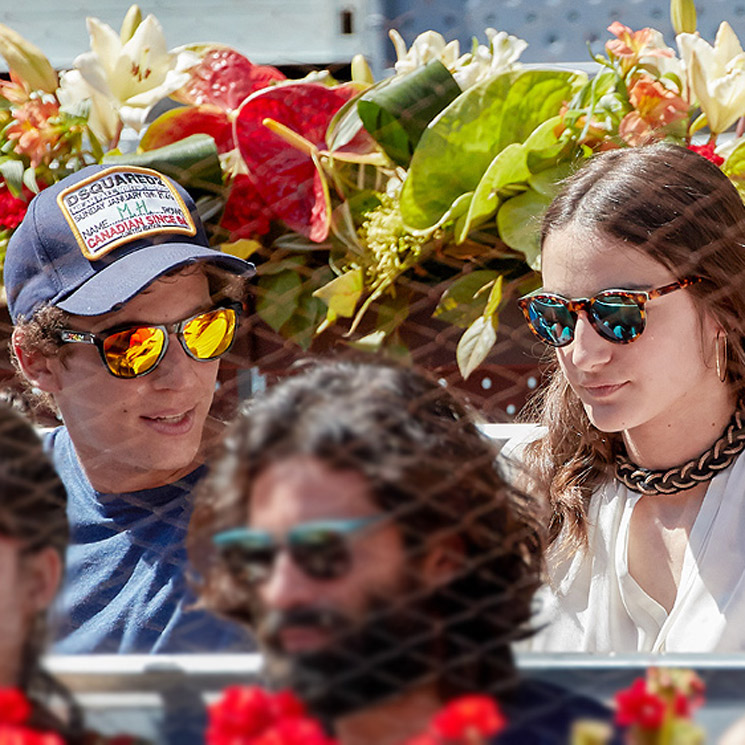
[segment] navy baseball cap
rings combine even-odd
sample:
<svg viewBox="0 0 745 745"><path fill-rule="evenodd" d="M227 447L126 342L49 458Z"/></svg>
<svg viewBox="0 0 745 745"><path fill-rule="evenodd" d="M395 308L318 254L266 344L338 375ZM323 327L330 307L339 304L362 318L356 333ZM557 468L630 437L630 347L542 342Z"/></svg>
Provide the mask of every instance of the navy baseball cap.
<svg viewBox="0 0 745 745"><path fill-rule="evenodd" d="M193 200L182 186L168 177L151 169L123 165L111 166L93 165L82 169L40 192L31 201L26 216L8 242L4 266L4 280L10 314L14 322L21 318L29 319L38 308L52 304L71 314L86 316L104 314L124 304L165 273L193 263L207 262L240 276L251 276L255 270L251 263L211 248Z"/></svg>

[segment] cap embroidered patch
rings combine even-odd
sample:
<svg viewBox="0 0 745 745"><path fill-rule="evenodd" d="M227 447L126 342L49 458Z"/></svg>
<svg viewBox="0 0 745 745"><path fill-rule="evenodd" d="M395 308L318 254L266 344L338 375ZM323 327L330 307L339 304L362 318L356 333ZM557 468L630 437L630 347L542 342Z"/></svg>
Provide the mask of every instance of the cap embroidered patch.
<svg viewBox="0 0 745 745"><path fill-rule="evenodd" d="M98 173L61 192L56 200L69 225L84 256L91 261L98 260L123 243L161 233L196 234L196 227L191 215L182 198L166 179L157 173L132 166L115 166Z"/></svg>

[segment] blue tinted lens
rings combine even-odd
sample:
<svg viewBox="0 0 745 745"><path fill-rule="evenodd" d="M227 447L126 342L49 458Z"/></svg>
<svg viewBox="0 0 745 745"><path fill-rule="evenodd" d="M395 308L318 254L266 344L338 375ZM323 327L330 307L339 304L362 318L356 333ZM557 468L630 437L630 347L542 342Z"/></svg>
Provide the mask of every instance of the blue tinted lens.
<svg viewBox="0 0 745 745"><path fill-rule="evenodd" d="M574 333L575 319L564 303L559 300L546 296L540 296L532 299L528 307L529 317L534 329L546 341L555 346L563 346L571 342Z"/></svg>
<svg viewBox="0 0 745 745"><path fill-rule="evenodd" d="M644 324L641 309L633 298L623 295L607 294L594 301L592 305L592 315L596 323L596 328L600 334L612 341L626 343L634 340L641 334Z"/></svg>

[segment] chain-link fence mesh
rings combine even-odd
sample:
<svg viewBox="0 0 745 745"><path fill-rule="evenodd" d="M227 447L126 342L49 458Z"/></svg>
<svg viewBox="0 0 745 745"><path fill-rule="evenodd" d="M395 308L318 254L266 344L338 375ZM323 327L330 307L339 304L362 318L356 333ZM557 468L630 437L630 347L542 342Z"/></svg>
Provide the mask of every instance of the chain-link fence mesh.
<svg viewBox="0 0 745 745"><path fill-rule="evenodd" d="M540 608L533 596L547 575L541 559L548 538L582 515L582 484L600 452L612 462L611 435L583 450L563 442L555 451L567 457L548 476L571 464L570 499L551 512L544 507L541 477L527 485L497 458L511 424L543 383L551 352L532 335L515 300L541 284L534 255L496 219L497 207L526 190L509 180L459 185L458 161L423 174L420 189L451 190L454 203L419 231L406 229L388 200L408 174L389 142L385 162L339 157L324 175L313 102L294 100L305 161L286 148L252 164L257 174L295 180L260 196L231 172L230 191L184 169L173 172L191 188L214 244L223 244L257 264L235 342L218 367L181 356L175 337L152 376L118 381L103 369L104 352L62 347L36 357L39 338L20 353L31 382L23 383L10 361L12 323L6 306L0 307L0 378L9 408L0 412L0 550L40 568L49 585L36 604L26 602L28 579L19 569L0 601L0 656L9 660L0 685L19 684L58 707L65 694L36 668L42 637L33 626L34 610L50 608L51 667L80 697L94 727L108 734L127 731L167 743L204 741L206 705L228 684L258 682L294 688L329 731L342 738L353 717L377 712L380 739L390 730L402 742L420 733L433 713L461 695L483 692L498 702L507 725L495 743L595 742L570 738L575 722L604 722L612 739L612 696L657 659L630 658L615 666L604 652L593 659L530 656L530 639ZM529 40L528 63L583 61L587 41L601 48L609 22L656 26L671 38L667 3L505 3L387 2L333 9L342 36L361 32L374 72L381 74L396 62L385 32L399 28L407 46L428 27L460 40L464 49L490 25ZM687 260L671 248L678 235L641 221L641 207L663 210L646 194L624 211L627 233L613 239L643 248L674 279L701 274L715 252L725 259L693 292L688 308L715 310L696 317L698 335L715 318L729 334L729 346L698 350L737 395L743 378L739 330L740 276L734 265L722 263L740 243L738 222L722 231L723 213L698 210L720 201L714 189L675 217L711 235ZM702 713L712 742L742 711L741 669L722 658L670 658L677 667L700 668L710 694ZM215 297L193 299L180 288L205 289L193 271L159 281L134 314L116 308L116 323L175 323L199 311ZM56 553L68 527L37 505L60 503L59 486L19 416L34 421L67 488L70 540L63 591L52 605ZM629 343L642 331L645 301L612 297L624 310L582 306L598 335ZM337 77L350 74L349 55L310 58L288 52L280 61L290 77L329 60ZM702 35L713 38L720 14L742 29L745 5L714 3L700 9ZM154 444L165 432L185 437L206 416L200 454L179 461L179 446ZM554 191L536 178L530 186L542 199L520 225L533 233ZM248 139L239 156L249 162L259 147L244 108L234 131ZM98 653L109 668L84 667L65 669L63 655ZM537 336L574 332L574 321L543 315ZM62 316L51 324L102 333L113 326ZM47 390L67 414L66 429L54 407L39 408L39 391ZM580 95L580 81L566 78L556 96ZM635 279L627 296L667 284ZM588 434L567 424L563 439L578 442ZM567 288L585 281L570 269L559 280ZM662 368L671 361L656 360L661 384L651 391L666 395ZM255 116L282 119L279 102ZM135 654L192 655L146 662ZM75 705L60 706L78 734ZM692 195L697 181L690 171L679 177ZM728 633L728 651L742 649L736 630ZM581 100L573 124L587 134ZM297 196L309 213L293 224ZM670 387L683 386L681 370L670 370ZM586 284L609 289L602 271ZM727 174L741 183L738 160ZM569 172L551 174L551 187ZM317 126L326 137L330 116ZM197 660L208 654L208 674Z"/></svg>

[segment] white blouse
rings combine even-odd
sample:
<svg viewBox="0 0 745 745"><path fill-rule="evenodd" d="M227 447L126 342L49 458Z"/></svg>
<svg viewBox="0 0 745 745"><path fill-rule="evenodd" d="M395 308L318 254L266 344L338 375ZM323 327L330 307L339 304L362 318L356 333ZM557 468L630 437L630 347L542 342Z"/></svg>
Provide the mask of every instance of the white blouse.
<svg viewBox="0 0 745 745"><path fill-rule="evenodd" d="M521 648L545 652L648 652L726 652L745 651L745 456L741 454L730 467L716 475L710 483L691 531L684 558L678 593L670 613L646 593L628 572L629 527L633 510L641 495L628 489L615 480L604 485L593 495L589 509L588 548L571 556L557 558L561 538L548 556L550 585L540 590L536 599L538 611L533 626L546 625ZM514 451L509 442L505 450Z"/></svg>

